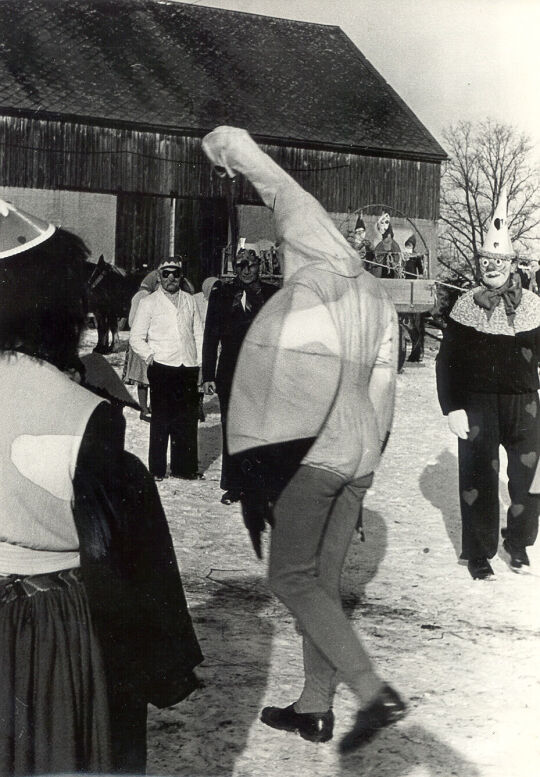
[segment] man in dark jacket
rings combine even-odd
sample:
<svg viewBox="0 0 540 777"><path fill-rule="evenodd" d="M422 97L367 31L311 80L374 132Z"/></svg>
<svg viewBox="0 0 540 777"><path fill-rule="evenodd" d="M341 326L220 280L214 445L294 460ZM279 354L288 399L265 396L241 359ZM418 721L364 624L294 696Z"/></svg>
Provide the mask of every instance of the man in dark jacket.
<svg viewBox="0 0 540 777"><path fill-rule="evenodd" d="M204 333L202 367L203 388L206 394L218 393L221 413L223 449L222 458L221 487L224 491L221 501L226 505L239 501L242 490L242 472L238 464L229 454L226 432L227 413L232 382L240 348L251 323L263 305L278 288L259 280L260 260L253 249L242 248L237 254L233 267L236 275L232 282L215 286L210 295ZM220 344L221 350L218 361L218 348Z"/></svg>

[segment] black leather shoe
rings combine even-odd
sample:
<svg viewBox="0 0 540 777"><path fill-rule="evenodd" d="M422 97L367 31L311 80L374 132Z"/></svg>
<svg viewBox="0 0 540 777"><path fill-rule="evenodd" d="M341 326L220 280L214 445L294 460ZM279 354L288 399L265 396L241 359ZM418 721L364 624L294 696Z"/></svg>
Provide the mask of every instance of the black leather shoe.
<svg viewBox="0 0 540 777"><path fill-rule="evenodd" d="M369 705L358 712L354 726L340 741L339 749L342 754L349 753L367 743L383 728L403 718L407 713L407 707L396 692L389 685L385 684L376 698Z"/></svg>
<svg viewBox="0 0 540 777"><path fill-rule="evenodd" d="M294 709L294 703L285 708L271 707L265 707L262 711L260 719L265 724L276 729L298 733L303 738L309 741L319 743L329 741L333 736L334 716L332 709L322 713L297 713Z"/></svg>
<svg viewBox="0 0 540 777"><path fill-rule="evenodd" d="M522 567L530 567L530 562L525 547L517 547L511 544L508 539L504 539L503 544L503 548L510 557L509 564L512 570L517 572L524 571Z"/></svg>
<svg viewBox="0 0 540 777"><path fill-rule="evenodd" d="M229 505L240 501L241 497L241 492L233 490L227 490L222 496L220 500L222 504Z"/></svg>
<svg viewBox="0 0 540 777"><path fill-rule="evenodd" d="M477 558L468 560L468 569L473 579L482 580L488 579L494 575L494 572L487 558Z"/></svg>

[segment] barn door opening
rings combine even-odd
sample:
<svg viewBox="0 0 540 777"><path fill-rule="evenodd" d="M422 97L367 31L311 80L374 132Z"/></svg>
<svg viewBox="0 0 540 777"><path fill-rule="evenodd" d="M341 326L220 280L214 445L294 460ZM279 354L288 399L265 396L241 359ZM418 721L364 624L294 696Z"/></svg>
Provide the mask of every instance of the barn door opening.
<svg viewBox="0 0 540 777"><path fill-rule="evenodd" d="M228 217L226 199L201 199L175 198L136 194L119 194L117 201L116 238L116 264L129 273L155 267L161 259L173 252L187 257L186 275L198 291L205 277L220 274L221 262L221 251L228 243ZM171 229L171 214L174 214L174 230Z"/></svg>
<svg viewBox="0 0 540 777"><path fill-rule="evenodd" d="M168 255L171 204L170 198L139 194L126 194L120 193L117 200L116 241L116 264L129 273L143 270L147 268L151 269L158 264L160 259Z"/></svg>
<svg viewBox="0 0 540 777"><path fill-rule="evenodd" d="M199 200L178 198L176 202L175 215L175 227L174 240L175 252L181 254L187 258L186 276L194 285L197 291L201 288L202 281L208 276L219 276L221 269L221 254L228 242L228 218L227 205L225 199L203 199Z"/></svg>

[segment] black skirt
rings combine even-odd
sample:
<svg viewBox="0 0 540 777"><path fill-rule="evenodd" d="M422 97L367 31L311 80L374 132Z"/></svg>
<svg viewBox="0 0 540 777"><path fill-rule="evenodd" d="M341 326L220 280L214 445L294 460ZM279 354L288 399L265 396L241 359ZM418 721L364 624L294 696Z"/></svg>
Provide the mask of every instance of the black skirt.
<svg viewBox="0 0 540 777"><path fill-rule="evenodd" d="M103 773L111 770L109 714L105 678L100 649L94 633L85 590L81 580L80 570L74 569L55 573L22 577L14 575L0 579L0 772L2 776L84 772Z"/></svg>

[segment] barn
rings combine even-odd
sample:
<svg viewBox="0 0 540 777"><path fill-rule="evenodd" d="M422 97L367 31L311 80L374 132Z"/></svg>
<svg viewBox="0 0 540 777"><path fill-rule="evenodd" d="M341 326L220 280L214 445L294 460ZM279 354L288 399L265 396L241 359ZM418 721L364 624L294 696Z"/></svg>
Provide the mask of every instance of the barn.
<svg viewBox="0 0 540 777"><path fill-rule="evenodd" d="M441 165L446 153L419 120L340 28L158 0L0 0L0 195L83 235L95 258L101 254L128 272L154 266L161 257L174 250L190 257L190 276L197 287L205 276L220 273L224 247L239 235L251 242L273 238L270 220L253 189L241 182L231 185L214 176L201 150L201 137L219 124L230 124L248 129L264 149L324 205L343 232L352 224L357 210L365 212L370 231L379 205L392 207L394 231L404 240L414 224L432 257L435 253Z"/></svg>

